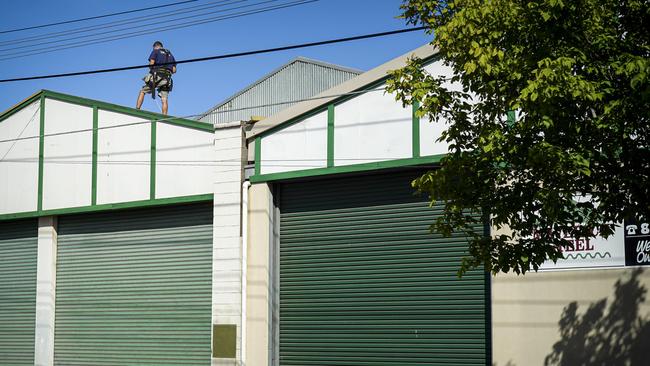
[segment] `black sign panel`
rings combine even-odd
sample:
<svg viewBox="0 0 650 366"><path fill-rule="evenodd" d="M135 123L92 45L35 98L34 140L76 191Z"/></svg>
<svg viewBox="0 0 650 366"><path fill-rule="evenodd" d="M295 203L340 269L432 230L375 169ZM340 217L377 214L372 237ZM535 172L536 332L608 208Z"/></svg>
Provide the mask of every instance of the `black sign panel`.
<svg viewBox="0 0 650 366"><path fill-rule="evenodd" d="M625 222L624 228L625 230L624 240L625 244L625 262L626 266L650 266L650 223Z"/></svg>

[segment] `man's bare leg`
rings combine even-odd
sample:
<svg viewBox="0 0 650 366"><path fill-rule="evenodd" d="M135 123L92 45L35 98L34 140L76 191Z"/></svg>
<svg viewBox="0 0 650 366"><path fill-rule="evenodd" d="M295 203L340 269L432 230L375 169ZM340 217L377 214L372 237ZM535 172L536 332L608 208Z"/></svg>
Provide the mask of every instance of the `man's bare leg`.
<svg viewBox="0 0 650 366"><path fill-rule="evenodd" d="M166 97L161 97L162 105L162 114L167 115L168 113L168 101Z"/></svg>
<svg viewBox="0 0 650 366"><path fill-rule="evenodd" d="M137 101L136 106L137 109L141 109L141 105L142 106L145 94L143 91L140 91Z"/></svg>

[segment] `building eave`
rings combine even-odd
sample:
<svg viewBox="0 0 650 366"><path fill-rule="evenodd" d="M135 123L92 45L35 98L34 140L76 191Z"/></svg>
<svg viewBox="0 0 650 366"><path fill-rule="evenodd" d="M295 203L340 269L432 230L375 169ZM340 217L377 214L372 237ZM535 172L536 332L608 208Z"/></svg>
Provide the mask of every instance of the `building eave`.
<svg viewBox="0 0 650 366"><path fill-rule="evenodd" d="M404 67L409 59L415 57L422 59L429 59L437 55L438 51L431 44L427 44L391 60L341 84L322 92L306 101L300 102L256 123L251 130L247 132L247 139L251 139L258 135L282 125L323 106L343 97L347 94L359 90L376 83L386 78L389 71Z"/></svg>

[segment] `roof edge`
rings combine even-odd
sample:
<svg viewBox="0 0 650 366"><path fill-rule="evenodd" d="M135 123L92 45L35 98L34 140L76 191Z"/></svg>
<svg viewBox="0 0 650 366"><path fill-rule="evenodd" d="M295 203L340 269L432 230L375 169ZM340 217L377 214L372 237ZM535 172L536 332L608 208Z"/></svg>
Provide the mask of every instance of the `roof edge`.
<svg viewBox="0 0 650 366"><path fill-rule="evenodd" d="M309 63L322 66L336 69L342 71L351 72L349 73L361 74L365 72L363 70L332 63L301 56L297 56L287 64L289 64L298 61Z"/></svg>
<svg viewBox="0 0 650 366"><path fill-rule="evenodd" d="M388 71L397 69L406 65L407 60L414 56L423 59L429 59L438 54L438 49L428 43L418 48L410 51L376 67L356 77L324 91L316 95L310 100L300 102L256 123L251 130L247 132L246 139L251 139L272 129L275 129L287 123L341 98L346 98L340 94L345 94L362 89L368 86L378 82L387 76Z"/></svg>
<svg viewBox="0 0 650 366"><path fill-rule="evenodd" d="M42 96L52 99L90 107L97 107L104 110L126 114L145 119L154 120L158 122L164 123L211 132L215 131L213 125L208 123L151 112L101 101L43 89L33 94L4 112L0 113L0 121L7 118Z"/></svg>
<svg viewBox="0 0 650 366"><path fill-rule="evenodd" d="M309 63L323 67L332 68L340 71L353 73L359 75L363 74L363 70L356 69L322 61L312 59L300 56L298 56L270 71L246 86L244 88L228 97L216 104L198 117L197 120L207 116L215 110L248 91L265 80L276 74L285 68L297 62L302 62Z"/></svg>
<svg viewBox="0 0 650 366"><path fill-rule="evenodd" d="M6 110L0 113L0 123L5 119L37 100L43 94L44 90L39 90L41 91L36 92L14 105L10 107Z"/></svg>

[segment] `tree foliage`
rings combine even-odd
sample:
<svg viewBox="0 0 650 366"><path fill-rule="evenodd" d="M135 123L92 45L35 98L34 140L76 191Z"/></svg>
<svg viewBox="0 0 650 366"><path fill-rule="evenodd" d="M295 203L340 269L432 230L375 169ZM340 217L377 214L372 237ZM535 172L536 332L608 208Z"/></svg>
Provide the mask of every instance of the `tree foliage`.
<svg viewBox="0 0 650 366"><path fill-rule="evenodd" d="M427 26L441 57L454 71L452 82L463 86L452 91L448 81L423 72L421 60L411 59L406 67L392 73L388 86L404 104L420 103L419 115L428 117L432 123L447 123L440 141L449 143L449 152L439 168L429 172L413 182L415 188L430 195L431 201L445 201L445 212L431 227L443 233L462 232L470 236L469 254L462 262L460 272L483 265L492 273L513 271L523 273L531 269L537 270L544 261L562 258L562 247L568 244L567 237L609 236L615 225L629 219L647 219L650 215L650 144L649 101L650 10L648 1L578 0L446 0L407 0L401 6L406 23ZM489 238L471 228L481 221L489 222L492 227L510 229L498 230ZM481 213L480 219L467 213Z"/></svg>

